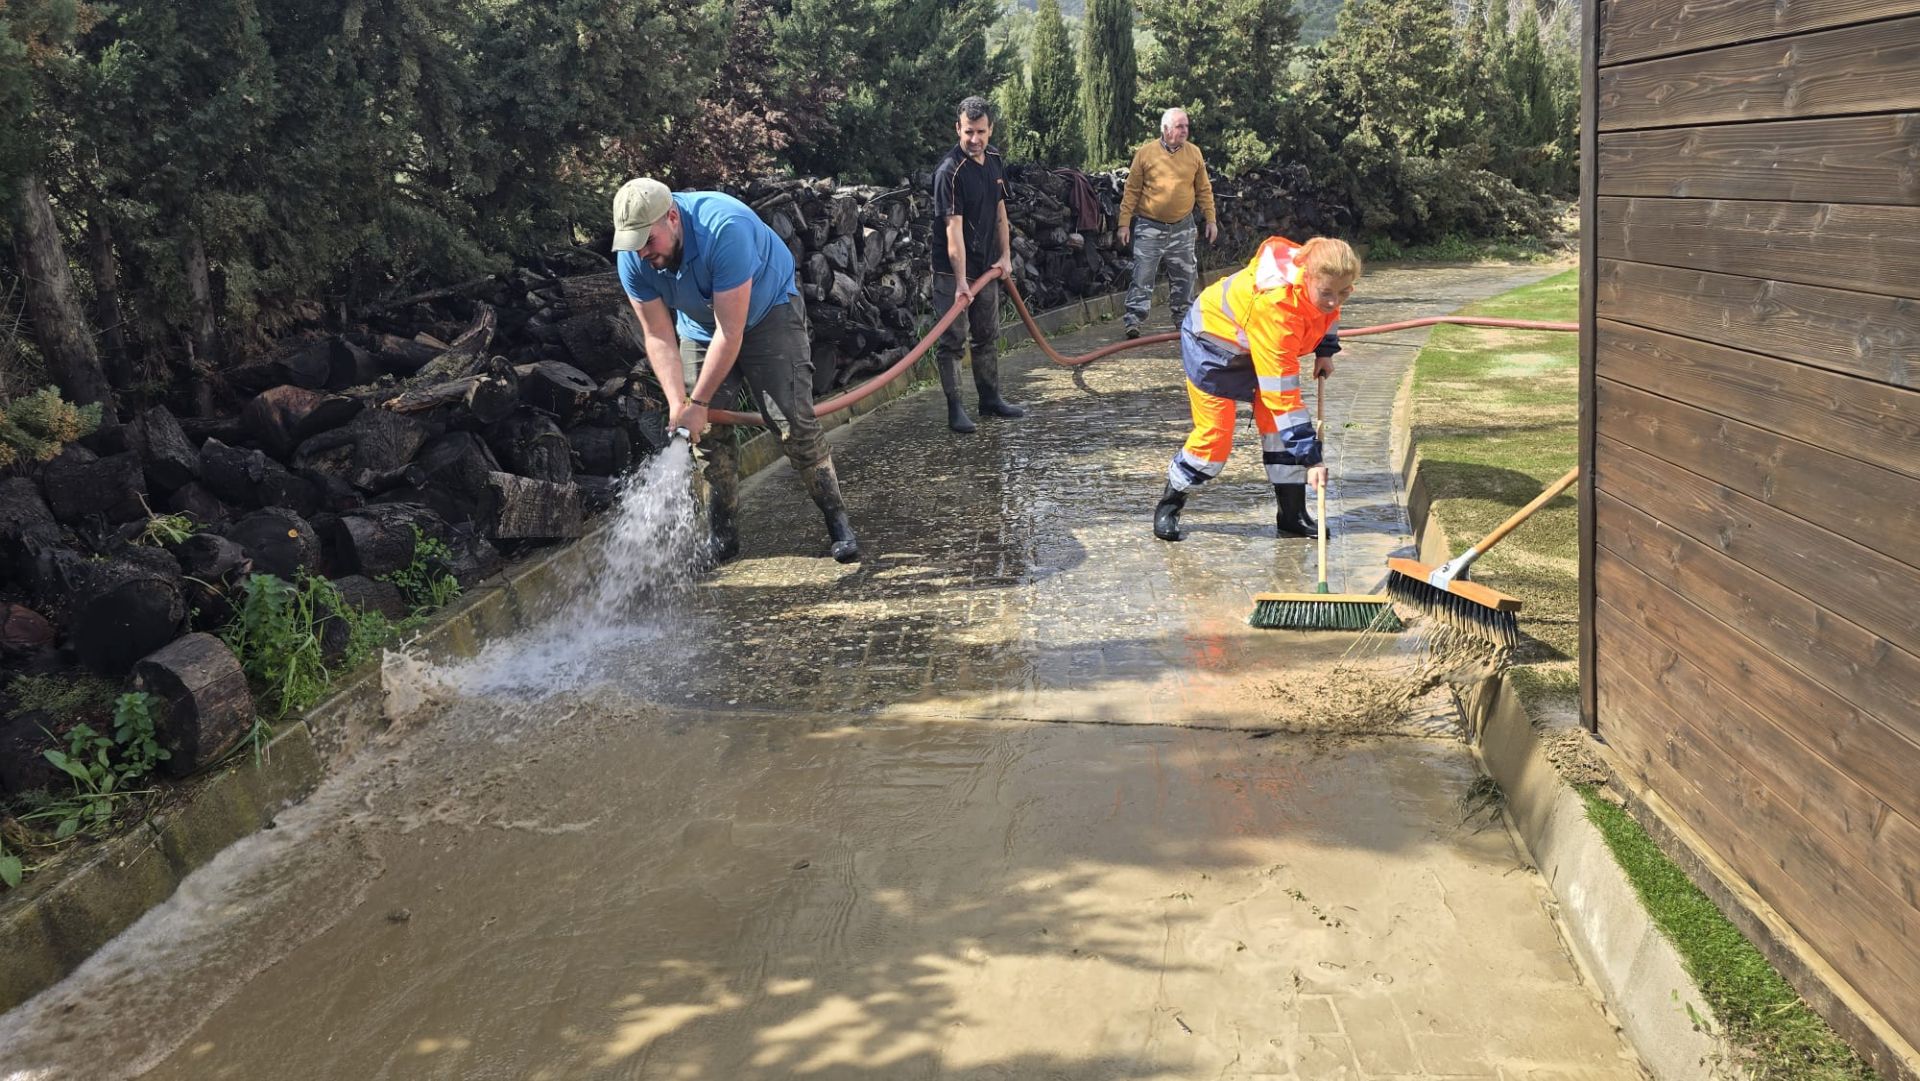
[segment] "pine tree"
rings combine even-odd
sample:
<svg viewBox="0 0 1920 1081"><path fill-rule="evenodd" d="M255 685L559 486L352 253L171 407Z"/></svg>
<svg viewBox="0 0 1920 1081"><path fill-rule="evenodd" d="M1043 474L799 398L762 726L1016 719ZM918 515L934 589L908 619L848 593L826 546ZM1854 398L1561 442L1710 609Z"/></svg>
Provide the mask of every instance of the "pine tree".
<svg viewBox="0 0 1920 1081"><path fill-rule="evenodd" d="M1073 47L1057 0L1041 0L1037 8L1031 69L1030 104L1034 136L1033 159L1051 165L1079 165L1084 159L1084 145L1082 137L1079 75Z"/></svg>
<svg viewBox="0 0 1920 1081"><path fill-rule="evenodd" d="M1087 4L1083 78L1085 157L1090 166L1103 167L1125 162L1138 133L1135 109L1137 66L1133 35L1131 0L1090 0Z"/></svg>

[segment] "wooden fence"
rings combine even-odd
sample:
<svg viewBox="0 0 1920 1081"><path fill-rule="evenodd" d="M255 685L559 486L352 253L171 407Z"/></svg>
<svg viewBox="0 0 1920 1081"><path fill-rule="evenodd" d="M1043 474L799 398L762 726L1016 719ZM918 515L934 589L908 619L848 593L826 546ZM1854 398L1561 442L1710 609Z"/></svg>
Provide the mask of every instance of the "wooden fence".
<svg viewBox="0 0 1920 1081"><path fill-rule="evenodd" d="M1849 1003L1883 1039L1874 1057L1905 1057L1920 1043L1920 0L1588 0L1583 193L1583 614L1584 708L1635 785L1742 888L1756 893L1830 970L1819 1003Z"/></svg>

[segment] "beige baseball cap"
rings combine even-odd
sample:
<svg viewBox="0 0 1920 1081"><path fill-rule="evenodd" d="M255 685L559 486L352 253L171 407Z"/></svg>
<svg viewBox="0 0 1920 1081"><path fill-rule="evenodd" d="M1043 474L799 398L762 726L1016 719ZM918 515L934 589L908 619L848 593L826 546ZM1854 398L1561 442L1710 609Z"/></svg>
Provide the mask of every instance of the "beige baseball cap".
<svg viewBox="0 0 1920 1081"><path fill-rule="evenodd" d="M612 213L614 228L612 251L636 251L642 249L648 240L650 229L672 209L672 195L665 184L650 178L636 178L625 183L614 196Z"/></svg>

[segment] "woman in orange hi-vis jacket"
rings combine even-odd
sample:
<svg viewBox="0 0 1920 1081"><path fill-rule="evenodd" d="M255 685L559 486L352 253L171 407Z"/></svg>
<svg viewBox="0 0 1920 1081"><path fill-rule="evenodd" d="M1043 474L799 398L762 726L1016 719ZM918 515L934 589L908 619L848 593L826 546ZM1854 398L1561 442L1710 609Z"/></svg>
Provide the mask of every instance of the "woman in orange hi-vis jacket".
<svg viewBox="0 0 1920 1081"><path fill-rule="evenodd" d="M1277 503L1276 527L1280 535L1313 536L1318 526L1306 511L1306 485L1326 482L1319 442L1302 399L1299 357L1315 354L1315 376L1332 373L1332 355L1340 350L1336 328L1341 304L1349 297L1362 271L1359 257L1347 243L1322 236L1299 246L1284 237L1269 237L1246 267L1208 287L1192 304L1181 326L1181 347L1194 426L1181 451L1174 456L1154 517L1154 535L1165 541L1180 541L1179 516L1190 490L1220 474L1231 449L1237 402L1252 402L1268 480L1273 484Z"/></svg>

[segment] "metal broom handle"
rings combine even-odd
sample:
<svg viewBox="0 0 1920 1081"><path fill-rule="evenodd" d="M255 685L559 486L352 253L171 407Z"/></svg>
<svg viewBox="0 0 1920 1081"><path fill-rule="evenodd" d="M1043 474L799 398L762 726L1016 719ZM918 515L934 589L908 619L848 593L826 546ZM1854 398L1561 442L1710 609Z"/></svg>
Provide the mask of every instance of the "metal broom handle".
<svg viewBox="0 0 1920 1081"><path fill-rule="evenodd" d="M1317 487L1317 511L1318 579L1322 592L1326 591L1327 575L1326 478ZM1319 442L1324 464L1326 449L1324 418L1324 375L1315 372L1315 383L1316 438Z"/></svg>

